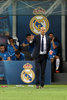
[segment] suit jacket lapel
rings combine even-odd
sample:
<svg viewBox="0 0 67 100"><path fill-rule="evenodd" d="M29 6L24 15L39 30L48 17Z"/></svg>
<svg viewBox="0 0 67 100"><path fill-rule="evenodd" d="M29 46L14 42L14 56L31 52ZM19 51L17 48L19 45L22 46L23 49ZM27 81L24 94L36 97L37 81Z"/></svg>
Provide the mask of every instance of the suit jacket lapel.
<svg viewBox="0 0 67 100"><path fill-rule="evenodd" d="M46 49L48 45L48 37L46 35Z"/></svg>
<svg viewBox="0 0 67 100"><path fill-rule="evenodd" d="M39 35L39 50L40 48L41 43L40 45L41 42L41 35Z"/></svg>

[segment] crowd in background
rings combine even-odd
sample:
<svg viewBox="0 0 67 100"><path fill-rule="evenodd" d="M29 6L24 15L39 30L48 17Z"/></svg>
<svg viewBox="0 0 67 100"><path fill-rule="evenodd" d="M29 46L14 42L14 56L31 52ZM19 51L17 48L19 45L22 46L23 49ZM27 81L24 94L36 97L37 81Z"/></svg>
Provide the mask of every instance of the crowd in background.
<svg viewBox="0 0 67 100"><path fill-rule="evenodd" d="M27 33L26 38L21 44L17 45L16 40L11 37L8 38L7 41L6 45L2 44L0 44L0 61L5 61L3 60L7 61L14 60L15 61L20 60L24 60L22 61L27 60L34 60L31 55L32 55L32 50L33 52L34 46L35 44L31 46L32 45L29 45L31 38L32 34L28 34ZM53 65L55 60L56 70L56 72L59 68L60 62L60 55L59 50L60 52L59 48L60 44L59 42L55 37L53 33L49 33L48 36L49 36L51 40L51 44L50 51L48 53L48 59L51 61L52 67ZM52 70L55 70L53 68L55 67L53 67Z"/></svg>

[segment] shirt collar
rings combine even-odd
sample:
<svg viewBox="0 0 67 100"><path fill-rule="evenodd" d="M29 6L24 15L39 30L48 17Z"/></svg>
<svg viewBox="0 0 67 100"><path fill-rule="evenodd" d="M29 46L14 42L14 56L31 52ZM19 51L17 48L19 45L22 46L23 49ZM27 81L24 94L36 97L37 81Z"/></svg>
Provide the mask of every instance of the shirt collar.
<svg viewBox="0 0 67 100"><path fill-rule="evenodd" d="M41 38L44 37L46 36L44 35L45 36L41 35Z"/></svg>

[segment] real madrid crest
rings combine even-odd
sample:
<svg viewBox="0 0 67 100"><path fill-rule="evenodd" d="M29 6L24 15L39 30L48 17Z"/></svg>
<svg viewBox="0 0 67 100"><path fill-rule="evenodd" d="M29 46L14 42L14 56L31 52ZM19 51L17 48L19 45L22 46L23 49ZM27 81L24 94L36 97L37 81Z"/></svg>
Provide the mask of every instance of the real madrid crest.
<svg viewBox="0 0 67 100"><path fill-rule="evenodd" d="M49 27L49 22L47 18L43 16L35 16L31 19L30 24L30 28L33 33L38 35L39 33L40 35L40 28L42 27L46 27L46 31L48 31Z"/></svg>
<svg viewBox="0 0 67 100"><path fill-rule="evenodd" d="M35 75L32 69L33 67L31 64L27 63L23 66L24 69L21 73L21 80L25 83L30 83L34 81Z"/></svg>

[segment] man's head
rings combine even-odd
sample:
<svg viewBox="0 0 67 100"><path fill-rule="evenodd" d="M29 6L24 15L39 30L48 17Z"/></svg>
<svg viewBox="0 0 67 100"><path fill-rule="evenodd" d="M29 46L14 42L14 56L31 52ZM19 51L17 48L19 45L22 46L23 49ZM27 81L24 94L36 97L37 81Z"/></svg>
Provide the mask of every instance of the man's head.
<svg viewBox="0 0 67 100"><path fill-rule="evenodd" d="M54 36L54 34L52 32L50 34L49 32L49 36L52 40Z"/></svg>
<svg viewBox="0 0 67 100"><path fill-rule="evenodd" d="M45 27L41 27L40 29L41 35L45 35L46 32L46 28Z"/></svg>
<svg viewBox="0 0 67 100"><path fill-rule="evenodd" d="M10 44L14 42L13 38L11 37L8 38L8 39L10 43Z"/></svg>
<svg viewBox="0 0 67 100"><path fill-rule="evenodd" d="M31 36L31 34L27 34L26 37L26 38L29 43Z"/></svg>
<svg viewBox="0 0 67 100"><path fill-rule="evenodd" d="M0 52L4 53L5 51L5 45L1 44L0 47Z"/></svg>
<svg viewBox="0 0 67 100"><path fill-rule="evenodd" d="M15 51L15 55L18 60L20 57L20 51Z"/></svg>

